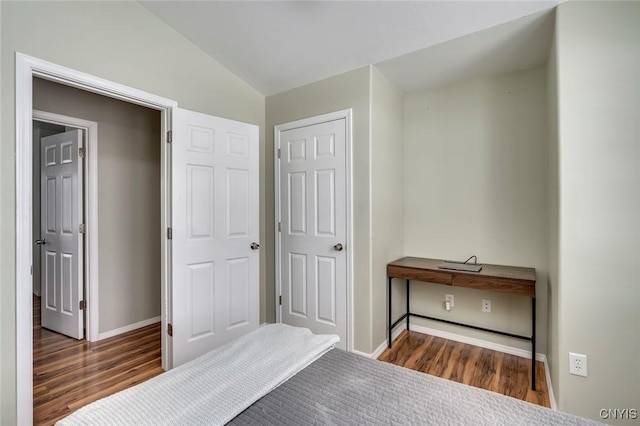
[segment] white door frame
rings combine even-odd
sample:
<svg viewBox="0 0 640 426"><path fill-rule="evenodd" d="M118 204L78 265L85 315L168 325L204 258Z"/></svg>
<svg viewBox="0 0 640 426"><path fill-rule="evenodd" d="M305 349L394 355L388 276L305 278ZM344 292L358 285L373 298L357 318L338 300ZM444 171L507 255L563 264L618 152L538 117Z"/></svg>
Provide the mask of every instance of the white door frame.
<svg viewBox="0 0 640 426"><path fill-rule="evenodd" d="M275 290L276 322L280 323L282 319L279 299L282 292L281 285L281 233L278 226L281 221L281 210L280 203L281 199L280 188L280 163L278 155L281 143L281 132L341 119L345 119L346 129L345 147L346 151L346 208L347 212L346 229L347 280L346 284L347 292L347 301L346 347L348 351L353 351L354 324L353 317L353 245L352 166L352 108L281 124L274 126L274 161L275 195L276 212L275 219L275 267L276 277Z"/></svg>
<svg viewBox="0 0 640 426"><path fill-rule="evenodd" d="M15 80L16 190L16 371L17 424L28 425L33 424L33 396L32 287L31 267L32 263L32 189L33 147L32 134L33 104L32 100L33 90L32 83L33 77L38 77L127 102L158 110L161 114L161 225L161 263L162 267L161 276L162 330L165 330L170 316L168 300L170 287L170 247L165 237L165 231L170 223L171 200L168 191L170 187L170 150L166 140L167 132L170 127L171 109L177 106L177 102L126 86L16 52ZM171 363L167 356L170 352L170 340L162 332L162 366L166 371Z"/></svg>
<svg viewBox="0 0 640 426"><path fill-rule="evenodd" d="M84 255L86 271L85 287L86 287L85 297L87 301L86 320L86 338L90 343L99 340L99 301L98 246L98 159L97 155L98 133L98 123L77 118L39 110L33 110L33 120L81 129L85 131L86 148L87 154L84 163L84 171L85 179L83 189L85 202L83 207L86 226L85 241L85 251Z"/></svg>

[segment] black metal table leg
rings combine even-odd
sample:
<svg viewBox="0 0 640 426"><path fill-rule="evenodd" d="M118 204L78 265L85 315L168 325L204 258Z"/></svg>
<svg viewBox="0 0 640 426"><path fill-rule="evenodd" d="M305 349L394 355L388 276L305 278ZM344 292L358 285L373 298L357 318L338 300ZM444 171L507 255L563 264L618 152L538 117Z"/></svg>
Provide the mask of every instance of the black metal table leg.
<svg viewBox="0 0 640 426"><path fill-rule="evenodd" d="M410 303L410 280L406 279L406 315L407 313L406 322L406 330L409 330L410 311L409 307Z"/></svg>
<svg viewBox="0 0 640 426"><path fill-rule="evenodd" d="M392 347L392 306L392 277L388 277L388 348Z"/></svg>
<svg viewBox="0 0 640 426"><path fill-rule="evenodd" d="M531 387L532 390L536 390L536 298L532 296L532 340L531 338L532 344L532 371L531 378L532 382Z"/></svg>

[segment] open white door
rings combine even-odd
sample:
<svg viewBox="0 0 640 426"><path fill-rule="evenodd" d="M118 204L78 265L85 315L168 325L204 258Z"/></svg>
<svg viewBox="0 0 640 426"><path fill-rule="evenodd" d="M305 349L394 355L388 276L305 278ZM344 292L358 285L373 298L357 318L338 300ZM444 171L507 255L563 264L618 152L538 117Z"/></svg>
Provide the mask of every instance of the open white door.
<svg viewBox="0 0 640 426"><path fill-rule="evenodd" d="M258 181L259 143L257 126L174 108L172 131L172 296L173 368L180 365L237 337L259 326L259 198Z"/></svg>
<svg viewBox="0 0 640 426"><path fill-rule="evenodd" d="M79 227L82 222L82 190L83 184L82 159L79 155L79 149L82 145L82 130L73 130L41 139L41 239L35 241L42 249L41 264L41 319L43 327L77 339L84 338L84 316L79 304L84 295L83 264L83 236L79 231Z"/></svg>

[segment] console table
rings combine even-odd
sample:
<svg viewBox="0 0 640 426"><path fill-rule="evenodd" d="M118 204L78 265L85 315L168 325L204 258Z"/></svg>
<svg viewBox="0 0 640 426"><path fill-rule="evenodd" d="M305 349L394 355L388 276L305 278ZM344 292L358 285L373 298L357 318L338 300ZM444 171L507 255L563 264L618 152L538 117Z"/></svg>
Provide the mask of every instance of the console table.
<svg viewBox="0 0 640 426"><path fill-rule="evenodd" d="M535 391L536 365L535 355L536 315L535 286L536 281L535 268L517 267L483 264L482 270L476 272L442 269L438 267L445 260L411 257L406 257L387 264L388 292L388 348L392 348L392 329L406 318L406 329L409 330L409 320L411 316L437 321L530 341L532 345L532 358L531 389ZM463 323L456 322L410 312L410 280L428 283L432 283L457 287L463 287L529 296L531 300L532 311L531 316L532 331L531 336L524 336ZM392 286L393 278L406 279L406 313L392 324Z"/></svg>

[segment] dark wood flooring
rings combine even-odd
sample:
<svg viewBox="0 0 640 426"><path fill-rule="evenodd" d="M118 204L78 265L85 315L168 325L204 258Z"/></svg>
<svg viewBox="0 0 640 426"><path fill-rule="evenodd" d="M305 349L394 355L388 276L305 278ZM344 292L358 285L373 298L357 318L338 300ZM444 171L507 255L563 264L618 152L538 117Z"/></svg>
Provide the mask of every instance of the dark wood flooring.
<svg viewBox="0 0 640 426"><path fill-rule="evenodd" d="M550 408L550 402L543 362L536 362L536 391L530 390L531 370L531 360L524 358L433 336L405 330L394 342L393 347L384 351L378 359L387 362L436 376L499 393Z"/></svg>
<svg viewBox="0 0 640 426"><path fill-rule="evenodd" d="M85 340L76 340L48 330L41 327L40 308L40 297L33 296L33 375L34 425L51 425L84 405L144 381L161 373L161 347L160 324L155 324L91 344Z"/></svg>

